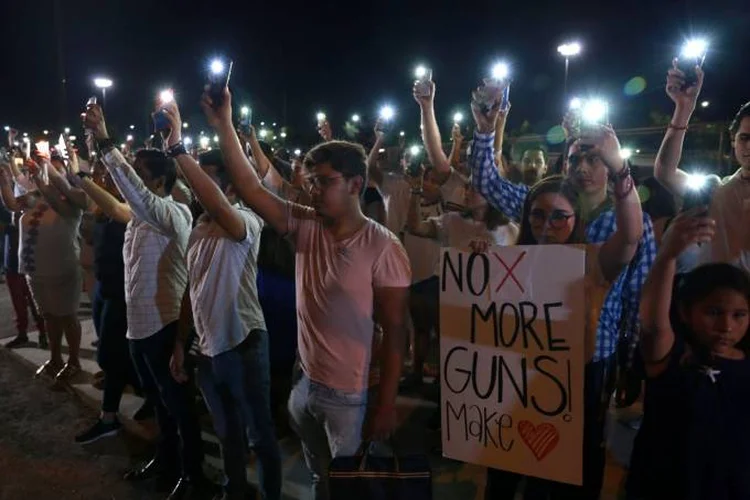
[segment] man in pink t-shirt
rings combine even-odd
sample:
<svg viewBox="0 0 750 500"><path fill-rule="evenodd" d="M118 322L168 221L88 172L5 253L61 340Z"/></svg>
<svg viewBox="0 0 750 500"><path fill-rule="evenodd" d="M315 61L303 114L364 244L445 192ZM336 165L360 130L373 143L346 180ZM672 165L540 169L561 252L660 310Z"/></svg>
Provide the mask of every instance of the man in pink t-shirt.
<svg viewBox="0 0 750 500"><path fill-rule="evenodd" d="M230 92L225 89L223 103L215 109L209 97L205 95L202 106L211 125L216 129L228 172L240 198L280 234L288 235L296 247L296 279L299 353L302 372L296 380L290 396L289 407L294 427L302 442L305 459L312 473L314 499L328 499L327 470L331 457L354 455L363 439L380 440L390 436L396 424L395 404L407 330L408 289L411 279L409 261L402 245L390 231L363 215L360 206L360 197L366 185L366 154L361 146L347 142L333 141L319 145L306 155L305 164L311 174L312 209L284 201L265 189L244 153L232 123ZM380 356L380 380L375 403L366 419L368 392L367 381L372 353L374 319L383 327L383 338Z"/></svg>

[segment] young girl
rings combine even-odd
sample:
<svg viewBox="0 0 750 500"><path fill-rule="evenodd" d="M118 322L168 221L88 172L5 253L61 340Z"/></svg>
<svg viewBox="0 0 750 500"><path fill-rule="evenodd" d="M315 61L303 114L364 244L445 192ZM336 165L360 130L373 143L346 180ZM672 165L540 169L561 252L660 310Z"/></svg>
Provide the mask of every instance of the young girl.
<svg viewBox="0 0 750 500"><path fill-rule="evenodd" d="M700 266L684 276L677 293L679 325L671 324L669 314L678 256L693 244L709 242L714 234L714 221L701 215L699 208L679 215L664 235L661 248L643 290L640 310L641 320L641 347L647 375L644 408L644 419L635 443L627 486L628 498L635 500L668 499L694 500L702 499L723 500L750 498L750 430L747 423L750 412L750 338L748 332L750 301L750 277L743 271L728 264L711 264Z"/></svg>

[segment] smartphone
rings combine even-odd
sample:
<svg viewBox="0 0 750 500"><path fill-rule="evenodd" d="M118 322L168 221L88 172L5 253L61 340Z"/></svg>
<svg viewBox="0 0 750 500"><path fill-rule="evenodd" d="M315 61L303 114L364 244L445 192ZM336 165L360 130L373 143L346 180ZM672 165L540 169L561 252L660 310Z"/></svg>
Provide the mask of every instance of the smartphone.
<svg viewBox="0 0 750 500"><path fill-rule="evenodd" d="M246 134L250 134L250 128L252 124L252 108L249 108L246 114L241 113L239 123L239 127L240 131Z"/></svg>
<svg viewBox="0 0 750 500"><path fill-rule="evenodd" d="M708 175L702 184L698 186L688 188L683 198L682 212L688 211L696 207L708 207L710 204L715 190L721 183L720 177L713 175ZM696 216L700 217L708 216L708 210L707 209Z"/></svg>
<svg viewBox="0 0 750 500"><path fill-rule="evenodd" d="M376 131L386 134L392 130L393 126L393 119L387 120L380 118L376 123Z"/></svg>
<svg viewBox="0 0 750 500"><path fill-rule="evenodd" d="M87 107L89 106L96 105L97 103L97 97L95 96L93 96L89 98L86 105Z"/></svg>
<svg viewBox="0 0 750 500"><path fill-rule="evenodd" d="M224 89L228 87L234 62L230 60L224 67L222 72L217 73L210 69L209 68L208 77L209 95L214 103L214 107L218 107L223 104L224 94Z"/></svg>
<svg viewBox="0 0 750 500"><path fill-rule="evenodd" d="M509 101L510 82L508 82L503 91L501 101L501 110L506 110L508 109L510 104Z"/></svg>
<svg viewBox="0 0 750 500"><path fill-rule="evenodd" d="M427 69L424 75L416 81L415 93L417 97L427 97L431 95L431 90L429 84L432 80L432 69Z"/></svg>
<svg viewBox="0 0 750 500"><path fill-rule="evenodd" d="M160 110L153 114L153 123L155 132L161 132L159 131L169 130L171 126L164 111Z"/></svg>
<svg viewBox="0 0 750 500"><path fill-rule="evenodd" d="M695 58L686 58L680 57L677 61L677 68L685 74L685 81L682 87L682 91L697 84L698 79L696 69L697 66L702 68L705 57Z"/></svg>

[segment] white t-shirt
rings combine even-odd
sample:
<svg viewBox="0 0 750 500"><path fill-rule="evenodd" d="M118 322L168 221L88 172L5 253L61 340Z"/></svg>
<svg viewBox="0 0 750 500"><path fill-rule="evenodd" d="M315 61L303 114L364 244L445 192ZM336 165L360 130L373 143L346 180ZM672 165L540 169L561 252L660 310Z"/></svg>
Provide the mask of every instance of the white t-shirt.
<svg viewBox="0 0 750 500"><path fill-rule="evenodd" d="M263 222L252 210L234 205L246 223L246 238L240 242L234 241L218 223L204 214L192 231L188 242L187 259L190 292L195 328L198 335L200 351L204 355L212 357L227 351L242 343L252 330L266 328L263 314L259 303L256 283L257 275L257 259Z"/></svg>
<svg viewBox="0 0 750 500"><path fill-rule="evenodd" d="M442 246L454 248L468 248L471 242L477 240L487 241L493 246L505 246L514 245L518 237L519 227L513 222L497 227L489 232L484 222L477 221L469 217L464 217L458 212L448 212L439 217L430 218L435 227Z"/></svg>
<svg viewBox="0 0 750 500"><path fill-rule="evenodd" d="M746 174L744 178L741 169L734 174L725 179L722 185L718 186L714 192L710 207L710 215L716 222L716 232L713 242L701 245L701 254L700 263L721 262L734 264L750 272L750 175Z"/></svg>

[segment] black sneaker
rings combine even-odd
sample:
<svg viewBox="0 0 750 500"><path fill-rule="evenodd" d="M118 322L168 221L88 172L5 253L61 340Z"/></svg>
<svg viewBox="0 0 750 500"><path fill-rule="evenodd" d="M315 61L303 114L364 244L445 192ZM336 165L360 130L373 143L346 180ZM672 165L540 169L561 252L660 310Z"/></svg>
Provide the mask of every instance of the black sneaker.
<svg viewBox="0 0 750 500"><path fill-rule="evenodd" d="M13 349L25 346L30 343L27 335L22 335L18 335L4 346L9 349Z"/></svg>
<svg viewBox="0 0 750 500"><path fill-rule="evenodd" d="M116 435L122 427L122 425L116 418L112 423L107 423L99 419L92 427L83 433L75 437L75 442L79 444L85 444L94 442L102 438Z"/></svg>

